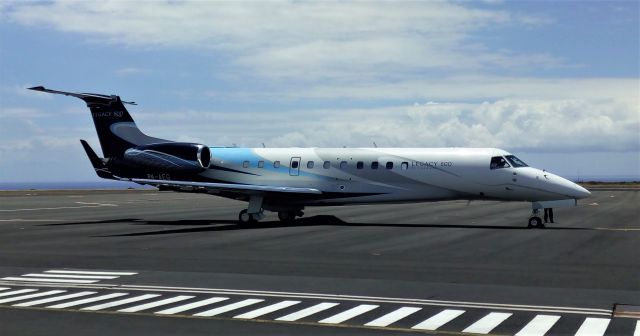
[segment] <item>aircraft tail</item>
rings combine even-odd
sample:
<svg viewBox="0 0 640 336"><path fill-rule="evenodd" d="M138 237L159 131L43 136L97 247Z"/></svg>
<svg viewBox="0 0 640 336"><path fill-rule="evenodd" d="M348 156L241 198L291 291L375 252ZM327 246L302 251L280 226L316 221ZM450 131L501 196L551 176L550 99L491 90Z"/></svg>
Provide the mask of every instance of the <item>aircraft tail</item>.
<svg viewBox="0 0 640 336"><path fill-rule="evenodd" d="M47 89L42 86L37 86L28 89L38 91L75 97L83 100L90 109L102 150L105 158L122 157L127 149L138 146L156 143L164 143L172 141L151 137L146 135L140 131L124 105L125 104L135 105L135 103L122 101L119 96L88 93L74 93ZM94 154L96 159L100 160L92 149L83 141L83 146L96 170L96 162L90 153Z"/></svg>

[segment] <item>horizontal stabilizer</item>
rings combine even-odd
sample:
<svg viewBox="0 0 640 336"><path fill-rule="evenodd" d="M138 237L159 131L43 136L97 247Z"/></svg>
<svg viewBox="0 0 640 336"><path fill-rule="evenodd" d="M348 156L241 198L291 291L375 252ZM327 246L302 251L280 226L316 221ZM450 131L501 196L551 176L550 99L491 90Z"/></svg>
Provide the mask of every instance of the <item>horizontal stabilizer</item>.
<svg viewBox="0 0 640 336"><path fill-rule="evenodd" d="M85 140L80 140L81 143L94 169L99 177L104 178L111 179L115 179L112 173L110 173L102 159L100 158Z"/></svg>
<svg viewBox="0 0 640 336"><path fill-rule="evenodd" d="M93 98L109 100L117 100L120 98L115 95L110 96L108 95L89 93L75 93L55 90L47 89L43 86L37 86L29 88L28 89L36 91L62 95L75 97L83 100ZM135 102L130 102L122 101L120 102L124 104L137 105Z"/></svg>

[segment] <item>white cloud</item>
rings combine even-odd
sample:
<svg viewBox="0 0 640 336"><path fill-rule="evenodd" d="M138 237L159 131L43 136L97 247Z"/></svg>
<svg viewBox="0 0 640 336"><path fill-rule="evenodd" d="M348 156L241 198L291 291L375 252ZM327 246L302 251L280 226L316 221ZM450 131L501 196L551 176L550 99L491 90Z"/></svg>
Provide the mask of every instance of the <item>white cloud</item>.
<svg viewBox="0 0 640 336"><path fill-rule="evenodd" d="M145 68L135 67L123 67L125 68L120 68L115 71L117 75L122 76L138 75L148 73L152 71L150 70Z"/></svg>
<svg viewBox="0 0 640 336"><path fill-rule="evenodd" d="M525 26L548 23L544 18L505 11L498 8L480 9L465 4L440 1L406 2L401 5L391 2L306 2L284 1L242 3L238 2L108 1L94 2L70 1L45 2L14 4L3 9L4 15L14 22L84 35L90 40L143 48L187 48L220 52L230 59L231 65L249 70L253 73L272 78L315 80L326 78L352 81L393 73L437 68L465 70L491 67L536 66L540 67L557 66L562 61L548 54L525 55L507 51L488 49L474 39L473 33L485 28L505 27L516 24Z"/></svg>
<svg viewBox="0 0 640 336"><path fill-rule="evenodd" d="M508 99L478 104L462 103L428 104L406 107L404 113L389 113L385 115L373 112L358 119L359 114L349 110L346 114L354 117L350 122L332 122L334 115L330 114L310 125L291 125L295 131L290 131L271 140L272 145L293 146L339 146L343 145L368 146L375 140L380 146L399 147L498 147L516 150L562 152L570 148L574 151L640 151L640 114L636 106L620 103L571 100L512 100Z"/></svg>

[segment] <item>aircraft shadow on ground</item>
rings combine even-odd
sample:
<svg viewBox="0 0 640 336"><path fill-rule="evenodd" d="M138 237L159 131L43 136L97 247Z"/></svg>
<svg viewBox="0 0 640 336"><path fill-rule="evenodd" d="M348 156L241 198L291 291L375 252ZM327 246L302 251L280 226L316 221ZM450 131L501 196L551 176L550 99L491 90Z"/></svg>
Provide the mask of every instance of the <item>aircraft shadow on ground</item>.
<svg viewBox="0 0 640 336"><path fill-rule="evenodd" d="M246 230L253 230L294 227L327 226L365 227L424 228L461 229L519 230L533 230L524 226L477 225L455 224L434 224L376 223L346 222L334 216L328 215L319 215L310 217L298 219L292 223L285 223L278 221L265 221L252 224L240 224L232 220L146 220L131 218L96 221L41 224L43 226L86 225L110 224L117 223L137 225L170 226L190 226L186 228L181 228L117 234L94 236L95 237L115 237L138 236L208 232ZM594 230L590 228L548 226L545 230Z"/></svg>

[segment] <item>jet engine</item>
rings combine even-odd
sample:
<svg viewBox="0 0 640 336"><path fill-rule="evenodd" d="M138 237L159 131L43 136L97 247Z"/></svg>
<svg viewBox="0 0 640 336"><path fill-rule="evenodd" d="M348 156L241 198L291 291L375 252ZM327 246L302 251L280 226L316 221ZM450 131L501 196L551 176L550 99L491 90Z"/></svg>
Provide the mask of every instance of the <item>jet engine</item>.
<svg viewBox="0 0 640 336"><path fill-rule="evenodd" d="M201 172L209 167L211 160L211 153L210 148L202 144L190 143L171 142L169 143L160 143L145 145L127 149L124 154L124 160L128 162L155 170L162 171L170 171L184 173L196 173Z"/></svg>

